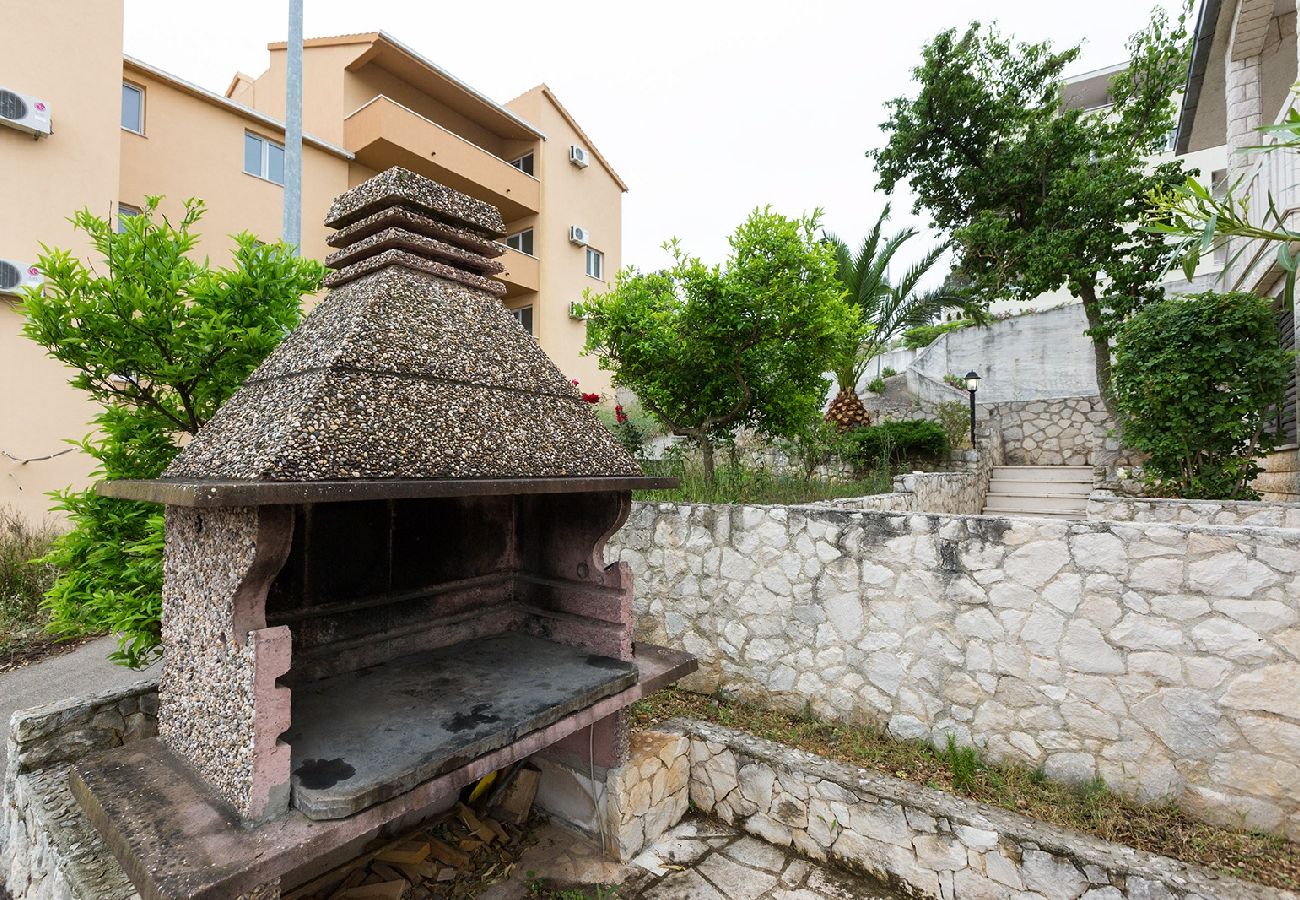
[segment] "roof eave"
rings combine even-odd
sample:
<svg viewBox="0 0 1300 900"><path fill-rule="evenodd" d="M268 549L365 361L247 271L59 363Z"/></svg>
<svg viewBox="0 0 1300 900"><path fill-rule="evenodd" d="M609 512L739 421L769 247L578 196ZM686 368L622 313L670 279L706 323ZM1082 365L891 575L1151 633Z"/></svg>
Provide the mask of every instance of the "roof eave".
<svg viewBox="0 0 1300 900"><path fill-rule="evenodd" d="M199 86L129 55L123 55L124 67L141 72L176 89L256 123L282 132L286 129L284 122ZM352 160L355 155L345 149L315 136L303 134L303 143L346 160Z"/></svg>
<svg viewBox="0 0 1300 900"><path fill-rule="evenodd" d="M1221 0L1203 0L1198 16L1190 62L1180 110L1175 143L1175 155L1182 155L1187 153L1205 75L1212 50L1222 5Z"/></svg>

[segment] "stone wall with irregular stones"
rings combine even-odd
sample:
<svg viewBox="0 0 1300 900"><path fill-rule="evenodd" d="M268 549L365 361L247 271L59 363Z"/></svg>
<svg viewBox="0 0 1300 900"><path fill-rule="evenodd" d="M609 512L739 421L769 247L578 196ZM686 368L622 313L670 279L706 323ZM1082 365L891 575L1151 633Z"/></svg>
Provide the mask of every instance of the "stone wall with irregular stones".
<svg viewBox="0 0 1300 900"><path fill-rule="evenodd" d="M691 804L780 847L791 846L818 861L832 859L865 870L916 895L938 898L1021 898L1025 900L1157 900L1231 897L1243 900L1295 897L1291 894L1239 881L1201 868L1065 830L878 773L854 768L733 730L701 722L679 720L659 726L689 736Z"/></svg>
<svg viewBox="0 0 1300 900"><path fill-rule="evenodd" d="M68 763L86 754L115 747L156 734L157 682L152 678L123 689L81 697L14 714L8 736L8 761L0 810L0 875L14 899L75 898L82 900L128 900L139 896L82 812L67 783Z"/></svg>
<svg viewBox="0 0 1300 900"><path fill-rule="evenodd" d="M1300 503L1300 450L1291 448L1277 451L1266 456L1260 461L1263 471L1252 484L1265 500L1277 502Z"/></svg>
<svg viewBox="0 0 1300 900"><path fill-rule="evenodd" d="M1115 425L1098 396L1044 400L1002 402L982 406L983 414L996 421L1006 465L1120 465L1135 461L1131 454L1122 451L1118 439L1112 435Z"/></svg>
<svg viewBox="0 0 1300 900"><path fill-rule="evenodd" d="M652 731L633 733L629 762L608 774L605 798L606 833L611 837L611 850L620 861L628 861L679 821L689 808L689 742L683 735Z"/></svg>
<svg viewBox="0 0 1300 900"><path fill-rule="evenodd" d="M1293 528L1300 528L1300 503L1282 503L1247 501L1194 500L1131 497L1103 491L1093 491L1088 500L1088 519L1095 521L1105 520L1146 523L1173 523L1219 525L1236 525Z"/></svg>
<svg viewBox="0 0 1300 900"><path fill-rule="evenodd" d="M949 734L998 758L1043 767L1050 777L1075 783L1100 776L1113 788L1144 800L1174 799L1208 820L1300 835L1300 569L1300 530L1274 528L1090 522L846 511L826 508L635 504L627 525L610 541L608 557L628 561L636 577L638 638L685 649L698 657L701 669L685 684L797 710L808 702L822 716L879 723L896 736L945 743Z"/></svg>

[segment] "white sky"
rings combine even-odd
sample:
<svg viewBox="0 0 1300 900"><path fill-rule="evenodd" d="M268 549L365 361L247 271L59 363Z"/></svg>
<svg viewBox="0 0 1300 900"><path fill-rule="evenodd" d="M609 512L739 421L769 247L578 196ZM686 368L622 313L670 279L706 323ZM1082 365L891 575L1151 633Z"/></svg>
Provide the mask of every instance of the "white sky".
<svg viewBox="0 0 1300 900"><path fill-rule="evenodd" d="M867 231L885 202L864 151L880 144L885 100L913 90L910 74L923 44L938 31L982 18L1025 40L1051 39L1059 47L1084 42L1078 73L1122 61L1126 36L1144 26L1153 4L1176 8L1179 0L928 0L924 3L832 0L657 0L650 2L379 0L305 0L306 37L384 30L501 103L545 80L629 185L624 201L624 262L651 269L668 261L659 246L669 236L680 236L687 250L713 262L726 255L726 237L753 207L768 204L788 215L823 207L825 224L854 244ZM266 43L285 38L287 3L282 0L225 0L194 3L171 0L126 0L125 52L217 92L223 92L236 69L257 76L267 67ZM892 221L898 226L911 223L910 200L898 199ZM911 256L924 249L918 237Z"/></svg>

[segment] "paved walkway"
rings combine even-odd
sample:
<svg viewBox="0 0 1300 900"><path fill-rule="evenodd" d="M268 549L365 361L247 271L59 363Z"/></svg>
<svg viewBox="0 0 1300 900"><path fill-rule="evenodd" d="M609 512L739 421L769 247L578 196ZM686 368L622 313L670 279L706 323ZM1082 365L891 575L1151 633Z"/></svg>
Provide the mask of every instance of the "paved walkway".
<svg viewBox="0 0 1300 900"><path fill-rule="evenodd" d="M538 881L557 893L566 888L585 890L585 896L606 896L595 887L618 885L617 900L893 900L902 896L875 880L813 863L786 849L776 847L711 819L689 818L663 836L627 866L609 862L592 845L555 826L543 826L538 833L539 840L522 855L510 880L493 886L479 900L518 900L537 896Z"/></svg>
<svg viewBox="0 0 1300 900"><path fill-rule="evenodd" d="M0 727L4 733L0 738L0 772L4 771L7 753L7 739L10 716L14 712L62 700L74 695L83 695L125 686L146 677L144 673L110 663L107 658L116 646L116 638L106 637L88 643L66 653L0 675Z"/></svg>

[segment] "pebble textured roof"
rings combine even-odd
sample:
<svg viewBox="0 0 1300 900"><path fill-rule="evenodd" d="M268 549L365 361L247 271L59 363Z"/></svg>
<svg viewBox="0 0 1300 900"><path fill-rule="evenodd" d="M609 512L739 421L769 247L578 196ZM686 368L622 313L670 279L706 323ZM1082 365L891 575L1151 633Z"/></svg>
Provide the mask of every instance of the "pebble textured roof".
<svg viewBox="0 0 1300 900"><path fill-rule="evenodd" d="M470 228L490 236L505 235L504 223L499 210L487 203L468 196L401 167L393 167L340 195L331 206L324 223L329 227L337 228L350 224L386 208L403 207L435 219Z"/></svg>
<svg viewBox="0 0 1300 900"><path fill-rule="evenodd" d="M334 258L343 268L331 277L342 281L260 366L165 471L163 478L284 481L386 479L641 476L640 469L592 412L579 393L498 300L495 281L481 274L495 264L465 249L420 236L438 233L434 206L455 209L459 224L485 236L489 227L465 224L471 215L484 220L481 203L403 170L389 170L343 195L331 211L331 221L349 217L338 210L365 209L367 218L377 211L358 197L379 196L403 209L404 220L420 205L428 219L399 235L361 228Z"/></svg>

